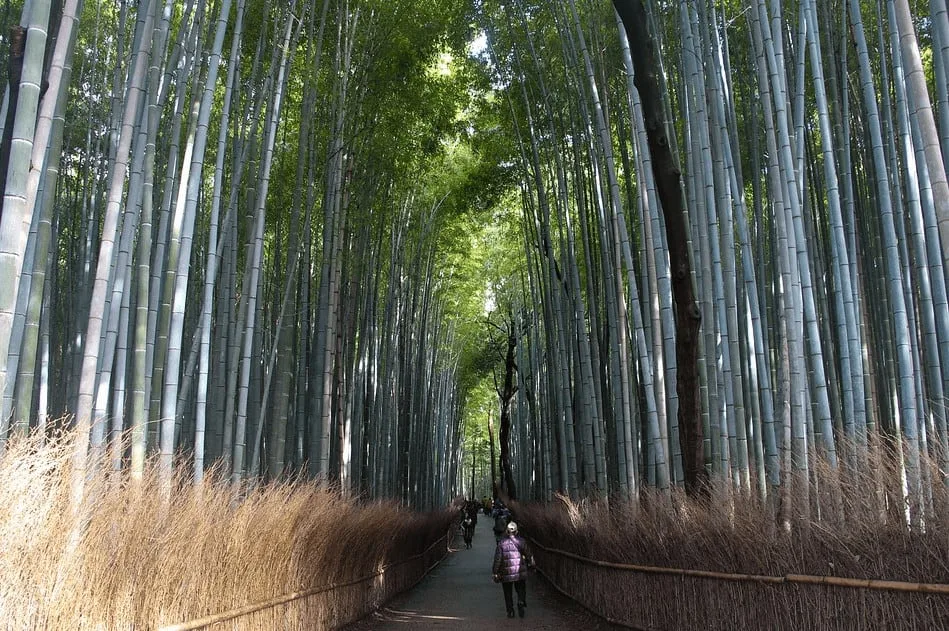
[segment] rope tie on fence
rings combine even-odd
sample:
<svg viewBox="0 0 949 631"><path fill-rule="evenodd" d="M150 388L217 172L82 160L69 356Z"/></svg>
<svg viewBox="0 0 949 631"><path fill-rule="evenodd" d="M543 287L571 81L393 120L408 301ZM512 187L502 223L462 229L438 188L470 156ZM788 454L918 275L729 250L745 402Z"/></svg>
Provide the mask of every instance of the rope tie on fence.
<svg viewBox="0 0 949 631"><path fill-rule="evenodd" d="M422 552L407 558L387 564L374 573L363 577L344 582L335 583L307 590L289 593L272 598L268 600L250 604L234 609L185 622L159 627L158 631L191 631L244 616L294 601L334 590L359 584L376 578L386 573L389 569L415 560L424 556L450 536L451 529L446 534L438 539ZM444 555L424 571L422 577L428 574L444 557Z"/></svg>
<svg viewBox="0 0 949 631"><path fill-rule="evenodd" d="M712 571L650 566L610 562L592 559L570 552L547 547L533 539L529 538L536 547L548 553L576 560L583 563L594 566L640 573L684 576L689 577L738 582L751 582L771 584L814 584L875 590L936 594L949 594L949 584L939 584L871 579L860 579L829 576L817 576L797 574L787 574L783 576L775 576L718 572Z"/></svg>

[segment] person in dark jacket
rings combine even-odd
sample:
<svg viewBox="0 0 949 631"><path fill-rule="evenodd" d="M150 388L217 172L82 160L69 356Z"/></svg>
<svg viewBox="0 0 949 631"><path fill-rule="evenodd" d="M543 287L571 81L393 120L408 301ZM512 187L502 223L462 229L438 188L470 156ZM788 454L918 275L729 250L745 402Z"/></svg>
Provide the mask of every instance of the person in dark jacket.
<svg viewBox="0 0 949 631"><path fill-rule="evenodd" d="M505 535L507 525L511 520L511 511L501 502L497 500L490 515L495 519L493 530L496 537L496 541L500 542Z"/></svg>
<svg viewBox="0 0 949 631"><path fill-rule="evenodd" d="M475 521L470 514L466 514L462 520L463 538L467 549L471 549L472 545L473 536L475 528Z"/></svg>
<svg viewBox="0 0 949 631"><path fill-rule="evenodd" d="M533 565L533 558L527 543L518 533L518 525L512 521L507 524L505 536L501 538L497 545L492 570L495 582L501 582L503 589L508 618L514 618L513 590L516 590L518 599L517 606L519 616L524 618L526 605L526 580L528 571Z"/></svg>

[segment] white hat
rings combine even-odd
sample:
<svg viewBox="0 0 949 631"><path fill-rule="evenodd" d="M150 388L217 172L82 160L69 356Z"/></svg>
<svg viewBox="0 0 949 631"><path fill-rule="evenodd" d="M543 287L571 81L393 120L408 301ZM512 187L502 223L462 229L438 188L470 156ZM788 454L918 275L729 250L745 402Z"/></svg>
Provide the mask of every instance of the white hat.
<svg viewBox="0 0 949 631"><path fill-rule="evenodd" d="M518 527L516 523L512 521L512 522L508 523L507 528L507 533L512 534L516 534L518 531Z"/></svg>

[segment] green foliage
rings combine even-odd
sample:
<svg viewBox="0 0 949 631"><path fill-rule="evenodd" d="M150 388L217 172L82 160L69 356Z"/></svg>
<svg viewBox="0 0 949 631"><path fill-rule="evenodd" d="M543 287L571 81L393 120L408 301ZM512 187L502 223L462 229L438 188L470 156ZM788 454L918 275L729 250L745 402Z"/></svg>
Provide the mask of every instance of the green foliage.
<svg viewBox="0 0 949 631"><path fill-rule="evenodd" d="M291 212L302 197L301 215L312 217L311 262L316 268L321 256L327 177L339 140L342 144L346 222L341 236L347 272L375 265L370 275L378 282L375 299L384 302L388 282L419 281L430 258L443 342L455 345L444 356L458 363L457 378L466 427L485 434L486 412L497 407L492 379L493 353L486 343L486 303L518 304L524 254L517 187L519 181L517 141L506 95L498 93L491 70L469 52L476 18L474 0L349 0L345 2L284 3L247 0L239 58L229 55L238 12L232 7L211 117L192 264L195 268L206 256L211 194L228 69L236 69L237 78L225 145L222 212L227 210L232 186L236 188L236 244L249 239L252 203L259 186L267 111L276 90L277 69L284 52L289 56L266 208L262 327L273 327L283 299L283 281L290 264ZM68 111L66 132L58 229L64 277L81 267L86 232L99 215L87 210L100 207L111 147L122 106L122 83L130 62L140 3L86 3L80 25ZM185 139L172 137L176 122L181 122L179 137L187 133L192 99L196 99L220 3L209 3L198 29L201 47L176 49L176 39L191 28L185 2L171 3L168 48L156 62L163 84L152 196L155 237L166 198L180 172L182 154L171 160L171 148ZM389 245L396 235L401 236L400 269L389 270ZM378 259L352 245L368 238ZM289 51L281 50L288 25L294 34ZM237 274L242 274L245 248L237 247ZM301 156L305 162L302 182L297 174ZM318 33L322 32L321 55L316 55ZM320 280L317 272L308 289L315 290ZM235 181L241 159L242 181ZM206 58L189 57L198 49Z"/></svg>
<svg viewBox="0 0 949 631"><path fill-rule="evenodd" d="M482 480L476 480L476 491L484 490L490 494L490 452L488 426L489 415L493 414L496 422L497 416L497 397L490 378L482 373L481 379L468 389L463 416L462 461L467 466L462 472L463 479L470 479L470 469L472 458L476 463L476 469L484 474ZM489 353L480 356L485 360ZM482 364L481 369L487 367Z"/></svg>

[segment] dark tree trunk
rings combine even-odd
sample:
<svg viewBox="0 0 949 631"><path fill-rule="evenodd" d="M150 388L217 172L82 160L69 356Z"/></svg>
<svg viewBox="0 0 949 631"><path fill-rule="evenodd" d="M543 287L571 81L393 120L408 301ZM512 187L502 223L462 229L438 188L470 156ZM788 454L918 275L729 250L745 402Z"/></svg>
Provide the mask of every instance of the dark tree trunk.
<svg viewBox="0 0 949 631"><path fill-rule="evenodd" d="M517 390L514 379L516 369L515 352L517 344L516 326L512 316L508 324L510 328L508 332L505 360L505 372L503 386L497 390L500 402L500 422L499 433L500 457L503 491L512 500L516 499L516 491L510 454L510 432L511 428L510 409L510 403Z"/></svg>
<svg viewBox="0 0 949 631"><path fill-rule="evenodd" d="M641 97L651 159L666 227L670 258L676 327L677 391L679 402L678 418L686 488L691 497L707 492L708 474L705 467L703 447L703 433L697 359L701 315L696 302L688 244L688 216L681 183L681 174L672 147L675 137L670 137L663 107L664 92L655 35L644 0L612 0L624 25L629 41L635 72L635 84Z"/></svg>
<svg viewBox="0 0 949 631"><path fill-rule="evenodd" d="M476 451L473 447L472 450L471 477L470 498L472 500L477 500L477 495L475 491L476 477L476 467L475 469L476 461Z"/></svg>
<svg viewBox="0 0 949 631"><path fill-rule="evenodd" d="M489 413L488 428L490 452L491 479L492 497L496 499L499 495L499 489L496 472L496 460L494 436L494 429L493 418Z"/></svg>

